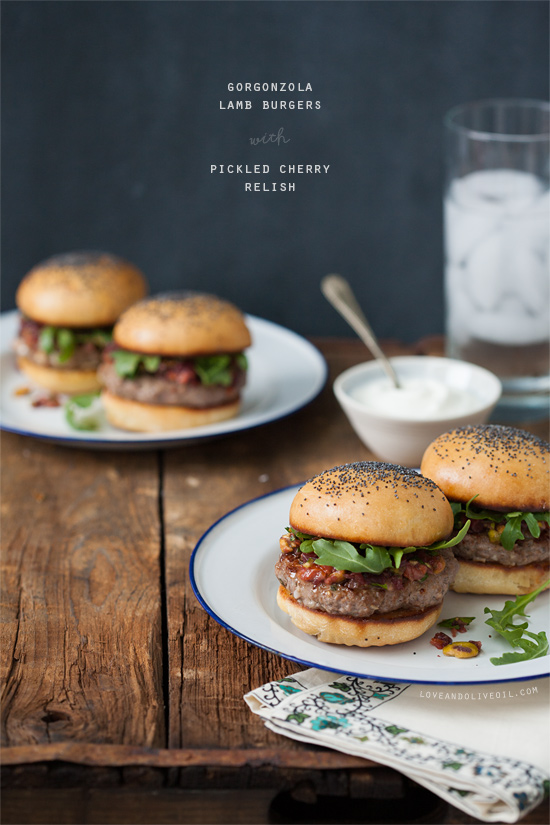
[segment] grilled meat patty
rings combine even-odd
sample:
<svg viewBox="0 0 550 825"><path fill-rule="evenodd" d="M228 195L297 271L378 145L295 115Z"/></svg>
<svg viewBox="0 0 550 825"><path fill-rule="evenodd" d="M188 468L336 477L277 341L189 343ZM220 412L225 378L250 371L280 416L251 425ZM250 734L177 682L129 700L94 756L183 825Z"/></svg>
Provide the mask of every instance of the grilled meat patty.
<svg viewBox="0 0 550 825"><path fill-rule="evenodd" d="M117 372L113 362L108 360L103 362L98 372L99 381L114 395L134 401L151 404L175 405L201 409L225 404L237 400L241 389L245 383L246 372L236 366L233 383L228 387L217 385L203 385L189 366L187 370L170 368L164 361L158 371L152 374L142 372L131 378L123 378Z"/></svg>
<svg viewBox="0 0 550 825"><path fill-rule="evenodd" d="M523 530L525 538L516 542L512 550L507 550L498 541L491 541L489 531L494 530L495 525L491 520L473 520L469 530L462 542L455 547L454 551L457 558L482 563L494 563L509 567L520 566L535 563L550 561L550 545L549 524L541 523L541 533L539 538L534 538L526 528Z"/></svg>
<svg viewBox="0 0 550 825"><path fill-rule="evenodd" d="M322 610L330 614L367 618L374 613L387 613L402 608L414 608L421 611L442 601L458 569L458 563L450 549L444 549L433 555L421 550L403 556L399 570L388 568L380 574L354 573L339 571L332 567L315 564L315 553L302 553L294 540L284 535L281 540L282 554L274 568L279 581L300 604L307 608Z"/></svg>

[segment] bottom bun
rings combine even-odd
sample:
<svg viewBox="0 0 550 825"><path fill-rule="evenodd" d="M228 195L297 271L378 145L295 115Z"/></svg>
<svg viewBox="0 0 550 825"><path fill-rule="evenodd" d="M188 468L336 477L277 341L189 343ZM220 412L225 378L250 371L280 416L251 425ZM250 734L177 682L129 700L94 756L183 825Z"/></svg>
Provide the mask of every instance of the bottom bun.
<svg viewBox="0 0 550 825"><path fill-rule="evenodd" d="M226 420L235 417L240 409L240 400L219 406L199 409L174 405L148 404L127 399L103 390L101 397L108 421L115 427L136 432L157 432L183 429L202 426Z"/></svg>
<svg viewBox="0 0 550 825"><path fill-rule="evenodd" d="M507 595L521 595L529 593L541 586L550 577L550 564L535 563L516 567L508 567L501 565L458 559L459 563L459 569L450 589L459 593Z"/></svg>
<svg viewBox="0 0 550 825"><path fill-rule="evenodd" d="M364 619L348 616L332 615L320 610L307 608L299 604L281 584L277 594L277 605L290 616L292 622L301 630L310 635L316 636L320 641L328 643L364 647L398 644L417 638L437 622L442 608L442 603L420 612L414 610L401 609L383 614L376 614Z"/></svg>
<svg viewBox="0 0 550 825"><path fill-rule="evenodd" d="M23 356L18 356L17 365L20 370L36 384L54 393L77 394L95 392L100 389L100 384L97 378L96 370L87 370L65 369L39 365Z"/></svg>

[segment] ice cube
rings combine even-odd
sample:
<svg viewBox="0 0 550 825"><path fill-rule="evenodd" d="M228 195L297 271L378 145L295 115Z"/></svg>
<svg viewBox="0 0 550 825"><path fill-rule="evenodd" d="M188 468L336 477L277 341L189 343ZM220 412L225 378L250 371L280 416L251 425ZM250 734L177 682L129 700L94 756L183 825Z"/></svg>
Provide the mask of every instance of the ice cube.
<svg viewBox="0 0 550 825"><path fill-rule="evenodd" d="M532 208L505 220L505 231L509 237L513 236L513 243L530 248L539 255L543 261L547 261L548 257L550 241L550 192L547 191L535 201Z"/></svg>
<svg viewBox="0 0 550 825"><path fill-rule="evenodd" d="M522 211L530 206L545 189L541 180L531 173L510 169L490 169L471 173L453 182L453 199L460 205L469 209L497 211L501 214Z"/></svg>
<svg viewBox="0 0 550 825"><path fill-rule="evenodd" d="M548 269L541 257L533 250L520 245L516 245L510 248L510 254L507 259L508 284L507 293L517 295L525 307L534 316L540 314L544 307L548 306L550 286L548 276Z"/></svg>
<svg viewBox="0 0 550 825"><path fill-rule="evenodd" d="M474 306L483 310L493 310L497 307L499 299L502 293L504 266L502 232L494 232L479 243L472 252L465 265L467 288Z"/></svg>
<svg viewBox="0 0 550 825"><path fill-rule="evenodd" d="M448 197L445 202L444 208L445 220L445 242L447 259L450 263L458 265L462 264L479 241L494 231L501 219L500 215L487 212L472 211L464 208Z"/></svg>

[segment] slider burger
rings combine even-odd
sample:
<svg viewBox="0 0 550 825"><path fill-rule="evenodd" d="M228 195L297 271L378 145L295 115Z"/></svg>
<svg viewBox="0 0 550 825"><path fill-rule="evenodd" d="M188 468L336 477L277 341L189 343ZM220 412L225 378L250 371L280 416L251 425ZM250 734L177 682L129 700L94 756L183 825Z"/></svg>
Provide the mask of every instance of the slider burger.
<svg viewBox="0 0 550 825"><path fill-rule="evenodd" d="M416 638L434 625L440 614L443 599L456 572L458 565L450 548L459 538L446 541L453 528L453 515L449 502L434 483L408 468L377 462L360 462L336 467L315 476L299 489L291 505L290 526L280 541L281 555L276 565L276 574L280 584L276 602L297 627L325 642L366 647L396 644Z"/></svg>
<svg viewBox="0 0 550 825"><path fill-rule="evenodd" d="M113 330L113 344L106 349L99 376L104 389L101 396L108 420L115 426L126 430L150 432L171 430L200 426L232 418L239 412L241 391L246 379L247 362L243 351L251 344L251 338L242 313L232 304L214 296L200 293L182 293L171 296L159 296L136 304L122 315Z"/></svg>
<svg viewBox="0 0 550 825"><path fill-rule="evenodd" d="M463 427L441 435L427 448L421 463L421 472L439 486L451 502L455 516L455 528L459 530L466 519L472 520L470 530L454 551L460 565L452 589L458 592L488 594L525 594L541 586L549 577L550 444L525 431L497 425Z"/></svg>
<svg viewBox="0 0 550 825"><path fill-rule="evenodd" d="M112 326L122 312L133 303L143 298L147 291L145 279L138 269L124 260L103 252L75 252L55 256L38 264L24 277L16 292L16 303L22 315L18 335L14 343L18 366L32 381L54 393L84 393L96 391L100 387L96 374L104 347L111 339Z"/></svg>

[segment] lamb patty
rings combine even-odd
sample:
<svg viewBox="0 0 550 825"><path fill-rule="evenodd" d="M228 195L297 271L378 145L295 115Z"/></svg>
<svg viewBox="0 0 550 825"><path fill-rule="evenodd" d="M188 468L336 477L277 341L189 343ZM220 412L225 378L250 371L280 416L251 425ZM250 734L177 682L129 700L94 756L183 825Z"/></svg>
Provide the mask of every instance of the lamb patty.
<svg viewBox="0 0 550 825"><path fill-rule="evenodd" d="M142 403L172 405L201 409L226 404L238 399L241 389L245 382L246 374L244 370L236 368L234 382L228 387L217 385L204 385L196 378L189 378L185 383L169 378L166 373L158 372L153 374L141 373L132 378L123 378L118 374L113 361L104 361L98 372L98 378L108 391L117 396Z"/></svg>
<svg viewBox="0 0 550 825"><path fill-rule="evenodd" d="M511 550L507 550L499 543L495 543L491 541L486 531L475 530L470 529L461 543L454 547L456 558L484 563L494 563L509 567L521 566L533 563L546 562L550 561L550 550L548 525L544 525L541 529L541 535L536 539L527 531L523 540L517 541ZM495 526L492 522L488 522L491 528Z"/></svg>
<svg viewBox="0 0 550 825"><path fill-rule="evenodd" d="M387 613L402 608L414 608L420 611L441 603L455 576L459 565L450 549L442 549L434 557L422 550L403 556L399 571L389 567L380 574L352 573L313 563L316 555L301 553L298 547L288 552L283 544L287 536L281 539L283 552L275 567L278 580L295 599L306 608L322 610L330 614L367 618L374 613Z"/></svg>

